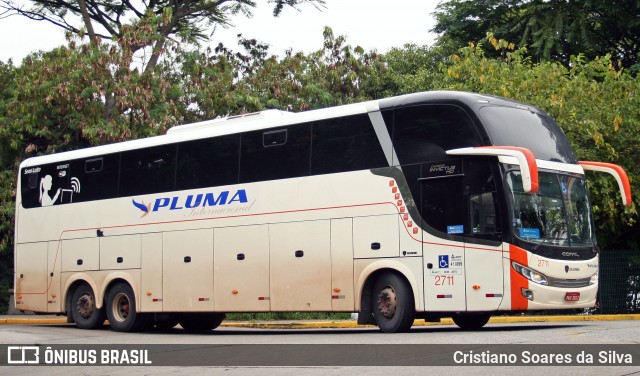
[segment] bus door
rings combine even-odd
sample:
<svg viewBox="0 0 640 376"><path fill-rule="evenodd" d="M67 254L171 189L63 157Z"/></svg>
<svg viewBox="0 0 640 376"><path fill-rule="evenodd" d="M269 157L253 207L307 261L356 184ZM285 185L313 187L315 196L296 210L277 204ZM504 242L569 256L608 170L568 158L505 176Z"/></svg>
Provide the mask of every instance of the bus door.
<svg viewBox="0 0 640 376"><path fill-rule="evenodd" d="M423 236L425 311L466 311L464 263L465 249L462 233L464 226L464 211L462 203L462 160L456 161L445 161L422 164L418 180L420 184L420 210L426 230Z"/></svg>
<svg viewBox="0 0 640 376"><path fill-rule="evenodd" d="M465 235L465 266L467 311L488 311L497 310L502 300L504 292L503 251L498 205L498 196L496 188L496 176L491 166L496 162L486 158L469 158L464 160L463 193L467 217Z"/></svg>
<svg viewBox="0 0 640 376"><path fill-rule="evenodd" d="M425 308L429 311L485 311L497 309L503 297L503 278L502 243L500 237L500 225L497 207L496 181L490 165L491 161L485 159L469 158L422 164L421 172L421 212L430 232L425 235L423 250L425 262Z"/></svg>

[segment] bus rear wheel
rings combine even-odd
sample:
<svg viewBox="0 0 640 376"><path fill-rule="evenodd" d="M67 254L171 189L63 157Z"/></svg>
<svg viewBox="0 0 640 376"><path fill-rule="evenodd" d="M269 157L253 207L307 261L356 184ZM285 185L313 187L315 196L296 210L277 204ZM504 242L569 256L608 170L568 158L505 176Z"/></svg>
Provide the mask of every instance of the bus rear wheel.
<svg viewBox="0 0 640 376"><path fill-rule="evenodd" d="M153 323L158 330L169 330L175 327L179 323L178 318L176 314L164 313L156 313L153 317Z"/></svg>
<svg viewBox="0 0 640 376"><path fill-rule="evenodd" d="M112 329L119 332L127 332L138 331L146 327L147 320L146 315L141 314L136 311L136 303L135 296L131 287L126 283L122 282L118 282L108 291L106 306L106 314Z"/></svg>
<svg viewBox="0 0 640 376"><path fill-rule="evenodd" d="M185 313L180 316L179 322L182 327L187 331L192 332L204 332L212 330L218 327L227 316L223 313Z"/></svg>
<svg viewBox="0 0 640 376"><path fill-rule="evenodd" d="M76 287L72 295L70 305L71 315L78 328L85 329L96 329L103 326L105 319L104 309L97 309L96 302L95 293L89 284L83 282Z"/></svg>
<svg viewBox="0 0 640 376"><path fill-rule="evenodd" d="M405 279L394 273L385 273L378 277L374 284L373 289L372 301L373 305L372 309L376 323L382 332L388 333L405 332L411 328L415 317L415 312L413 296L410 286Z"/></svg>
<svg viewBox="0 0 640 376"><path fill-rule="evenodd" d="M462 313L457 313L452 316L452 319L457 326L464 330L476 330L480 329L487 324L492 314L486 313L478 313L460 312Z"/></svg>

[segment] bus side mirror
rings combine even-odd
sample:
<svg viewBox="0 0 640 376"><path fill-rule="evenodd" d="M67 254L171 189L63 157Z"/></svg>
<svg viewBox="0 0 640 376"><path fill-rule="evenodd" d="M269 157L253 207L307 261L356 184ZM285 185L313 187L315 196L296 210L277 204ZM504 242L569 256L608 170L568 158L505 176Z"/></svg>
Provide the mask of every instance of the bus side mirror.
<svg viewBox="0 0 640 376"><path fill-rule="evenodd" d="M494 156L500 158L507 157L514 158L515 162L507 162L519 165L522 177L523 189L525 193L534 194L538 192L539 185L538 180L538 171L535 156L529 149L520 147L506 146L484 146L480 147L470 147L457 149L447 150L445 154L452 155L489 156Z"/></svg>
<svg viewBox="0 0 640 376"><path fill-rule="evenodd" d="M601 162L579 161L579 163L585 171L589 171L604 172L613 175L618 184L621 194L623 205L627 206L631 205L632 201L630 182L626 173L622 167L614 164Z"/></svg>

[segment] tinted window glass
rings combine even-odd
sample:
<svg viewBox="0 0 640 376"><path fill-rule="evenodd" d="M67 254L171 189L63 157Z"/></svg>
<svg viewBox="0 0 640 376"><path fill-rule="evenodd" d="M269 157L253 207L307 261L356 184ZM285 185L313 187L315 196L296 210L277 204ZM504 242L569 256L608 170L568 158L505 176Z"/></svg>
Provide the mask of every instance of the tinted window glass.
<svg viewBox="0 0 640 376"><path fill-rule="evenodd" d="M321 174L368 169L389 166L379 141L367 114L341 118L331 119L315 122L313 126L313 152L311 168L312 174Z"/></svg>
<svg viewBox="0 0 640 376"><path fill-rule="evenodd" d="M453 105L425 105L399 109L395 110L394 118L393 135L395 150L401 164L408 164L443 159L447 158L446 150L464 147L477 146L481 145L481 140L472 121L461 108Z"/></svg>
<svg viewBox="0 0 640 376"><path fill-rule="evenodd" d="M146 194L169 191L173 190L175 178L175 159L176 145L165 145L146 149L135 150L122 153L119 196L128 196Z"/></svg>
<svg viewBox="0 0 640 376"><path fill-rule="evenodd" d="M451 176L441 175L435 176L429 172L442 165L444 162L435 162L422 165L421 180L422 191L421 204L421 212L424 220L429 226L438 231L446 234L461 235L467 230L464 199L462 201L463 193L463 175L459 172Z"/></svg>
<svg viewBox="0 0 640 376"><path fill-rule="evenodd" d="M491 161L480 159L467 159L441 161L423 164L420 181L422 186L421 206L423 219L430 227L445 234L463 236L480 239L499 240L501 230L497 207L497 196L494 175L491 169Z"/></svg>
<svg viewBox="0 0 640 376"><path fill-rule="evenodd" d="M271 146L284 145L287 141L287 133L288 135L287 129L282 129L280 130L263 132L263 146L267 147Z"/></svg>
<svg viewBox="0 0 640 376"><path fill-rule="evenodd" d="M179 144L178 149L177 189L189 189L236 184L238 181L238 173L240 138L239 134L221 137L192 141Z"/></svg>
<svg viewBox="0 0 640 376"><path fill-rule="evenodd" d="M240 169L240 182L252 182L268 180L291 178L309 175L311 126L307 124L302 124L276 130L248 132L242 135Z"/></svg>
<svg viewBox="0 0 640 376"><path fill-rule="evenodd" d="M503 145L523 147L530 149L538 159L577 164L577 159L574 154L567 138L554 121L549 117L523 109L493 106L480 109L480 115L494 145Z"/></svg>
<svg viewBox="0 0 640 376"><path fill-rule="evenodd" d="M22 203L23 207L28 208L44 206L49 206L73 202L73 196L74 192L70 183L70 164L65 162L21 169L21 189Z"/></svg>
<svg viewBox="0 0 640 376"><path fill-rule="evenodd" d="M491 168L492 161L488 159L469 159L465 161L464 191L468 207L469 221L469 229L464 233L470 236L477 238L492 240L499 240L501 230L499 217L497 207L497 194L495 180Z"/></svg>
<svg viewBox="0 0 640 376"><path fill-rule="evenodd" d="M78 202L105 199L117 197L118 193L118 179L120 155L116 154L99 157L95 157L71 162L72 177L70 182L74 192L73 201Z"/></svg>

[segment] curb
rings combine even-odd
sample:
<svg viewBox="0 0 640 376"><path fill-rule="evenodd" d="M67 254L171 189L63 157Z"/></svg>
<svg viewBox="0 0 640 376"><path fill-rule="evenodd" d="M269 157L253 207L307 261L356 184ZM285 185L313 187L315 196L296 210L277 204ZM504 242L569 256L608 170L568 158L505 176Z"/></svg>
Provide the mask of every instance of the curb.
<svg viewBox="0 0 640 376"><path fill-rule="evenodd" d="M221 323L221 327L242 328L277 329L303 329L340 328L375 327L371 325L359 325L353 320L346 321L279 321L271 322L267 321L251 322L237 322L229 321ZM490 318L489 324L523 323L548 322L569 322L592 321L631 321L640 320L640 314L621 314L617 315L588 315L558 316L497 316ZM7 317L5 318L0 318L0 325L54 325L67 324L67 317ZM445 318L438 322L426 322L421 319L415 320L413 326L425 326L454 325L453 321L449 318Z"/></svg>

